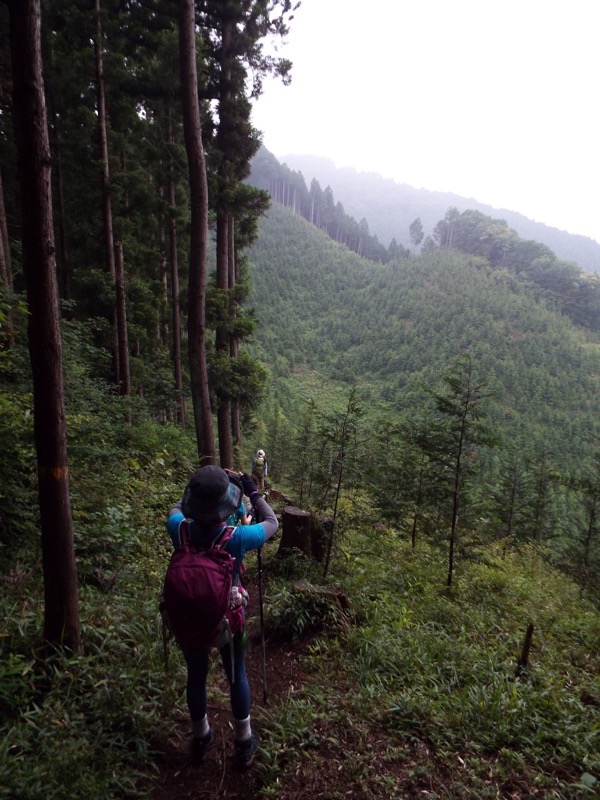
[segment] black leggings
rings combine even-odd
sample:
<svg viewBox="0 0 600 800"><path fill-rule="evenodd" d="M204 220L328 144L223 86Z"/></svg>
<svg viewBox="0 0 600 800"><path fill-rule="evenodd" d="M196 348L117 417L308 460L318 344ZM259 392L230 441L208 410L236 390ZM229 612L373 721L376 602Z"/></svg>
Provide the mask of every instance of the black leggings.
<svg viewBox="0 0 600 800"><path fill-rule="evenodd" d="M242 631L233 637L233 672L234 678L232 682L232 669L230 645L225 645L220 651L222 662L230 687L231 707L234 719L239 720L246 719L250 713L250 690L245 667L246 633ZM206 713L206 681L208 673L209 659L209 648L190 648L183 651L186 660L188 672L187 678L186 695L191 721L199 721L203 719Z"/></svg>

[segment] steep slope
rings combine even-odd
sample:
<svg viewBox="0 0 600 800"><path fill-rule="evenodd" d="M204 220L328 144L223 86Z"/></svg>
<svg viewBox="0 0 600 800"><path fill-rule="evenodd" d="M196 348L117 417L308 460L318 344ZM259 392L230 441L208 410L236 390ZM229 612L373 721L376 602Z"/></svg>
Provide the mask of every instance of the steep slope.
<svg viewBox="0 0 600 800"><path fill-rule="evenodd" d="M289 211L275 203L261 224L259 238L252 251L254 287L260 321L260 353L278 376L286 377L295 369L316 369L329 379L348 384L357 381L368 385L373 403L386 403L399 411L411 411L419 402L421 385L434 383L459 353L470 352L477 366L477 371L497 396L492 412L510 440L550 442L554 449L575 459L586 451L600 415L600 344L547 305L532 288L504 270L492 270L484 260L444 251L381 266L359 258Z"/></svg>
<svg viewBox="0 0 600 800"><path fill-rule="evenodd" d="M366 219L371 233L376 234L386 247L393 238L406 247L410 247L409 226L418 216L422 220L425 236L430 235L438 221L443 218L449 207L456 207L460 211L474 209L494 218L504 220L522 238L541 242L551 248L560 259L575 262L584 270L600 273L600 244L588 237L572 234L532 220L515 211L500 209L450 193L419 189L387 179L375 173L360 172L349 168L339 168L329 159L298 155L288 155L279 160L293 170L301 172L308 187L315 177L323 189L330 186L337 201L341 202L346 212L358 220Z"/></svg>

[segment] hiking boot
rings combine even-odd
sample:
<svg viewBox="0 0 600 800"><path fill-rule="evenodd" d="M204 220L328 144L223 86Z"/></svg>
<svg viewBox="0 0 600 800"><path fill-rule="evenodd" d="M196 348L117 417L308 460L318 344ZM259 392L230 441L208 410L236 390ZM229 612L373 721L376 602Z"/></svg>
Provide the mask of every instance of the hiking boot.
<svg viewBox="0 0 600 800"><path fill-rule="evenodd" d="M209 751L215 744L213 731L210 729L207 735L203 737L192 737L192 764L199 765L204 761Z"/></svg>
<svg viewBox="0 0 600 800"><path fill-rule="evenodd" d="M234 763L237 768L242 771L246 770L251 767L255 759L259 745L259 740L254 731L249 738L241 742L235 742L235 746Z"/></svg>

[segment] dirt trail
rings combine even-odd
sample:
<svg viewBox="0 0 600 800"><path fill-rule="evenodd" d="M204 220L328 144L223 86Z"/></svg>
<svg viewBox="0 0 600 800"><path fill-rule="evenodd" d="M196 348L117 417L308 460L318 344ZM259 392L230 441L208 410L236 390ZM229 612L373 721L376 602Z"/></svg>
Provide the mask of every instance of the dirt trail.
<svg viewBox="0 0 600 800"><path fill-rule="evenodd" d="M177 712L178 722L176 734L169 741L163 758L158 765L159 774L150 791L153 800L173 800L177 798L201 798L208 797L241 800L256 798L260 780L255 766L243 774L232 768L233 740L230 710L227 695L227 683L219 668L209 678L209 719L215 733L216 744L201 766L193 766L190 761L190 727L184 695ZM302 647L279 642L266 642L266 682L268 693L266 706L264 701L262 653L258 617L258 610L255 605L253 615L248 623L249 645L247 656L247 670L252 696L252 722L260 737L260 707L272 708L285 701L290 691L297 690L302 683L304 676L301 670ZM219 697L224 699L217 704L211 701L211 687L219 687ZM252 598L258 598L257 587L248 587Z"/></svg>

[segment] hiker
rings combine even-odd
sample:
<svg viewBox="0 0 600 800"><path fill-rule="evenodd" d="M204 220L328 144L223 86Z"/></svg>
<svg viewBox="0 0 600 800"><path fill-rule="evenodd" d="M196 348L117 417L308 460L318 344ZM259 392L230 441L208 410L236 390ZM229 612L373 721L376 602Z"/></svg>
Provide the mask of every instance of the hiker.
<svg viewBox="0 0 600 800"><path fill-rule="evenodd" d="M265 479L268 473L268 460L264 450L263 449L259 449L254 457L252 461L252 476L257 487L260 492L263 492L265 488Z"/></svg>
<svg viewBox="0 0 600 800"><path fill-rule="evenodd" d="M233 585L241 588L240 573L245 553L251 550L258 550L278 530L278 520L265 499L260 496L251 477L245 474L231 476L220 467L209 465L198 469L189 482L180 501L169 511L167 528L175 549L184 543L188 533L194 546L200 549L210 548L214 541L225 534L231 535L222 547L237 560L234 569ZM219 647L223 665L230 687L231 710L233 715L235 748L234 759L237 767L243 770L251 767L260 743L250 723L250 691L245 666L245 653L247 646L247 636L244 623L242 629L234 634L232 639ZM207 716L206 685L210 647L181 647L188 667L186 697L192 725L192 758L195 764L201 763L214 743L214 735ZM262 522L249 525L239 525L233 529L225 527L227 519L241 507L243 492L247 495Z"/></svg>

